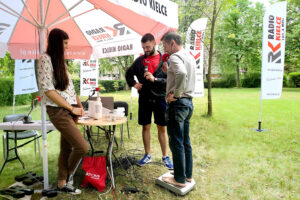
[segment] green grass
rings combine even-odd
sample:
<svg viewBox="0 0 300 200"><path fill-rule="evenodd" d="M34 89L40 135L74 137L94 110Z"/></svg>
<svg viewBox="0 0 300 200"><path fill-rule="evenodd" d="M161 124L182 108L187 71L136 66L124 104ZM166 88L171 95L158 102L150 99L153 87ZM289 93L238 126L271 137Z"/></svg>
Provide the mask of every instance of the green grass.
<svg viewBox="0 0 300 200"><path fill-rule="evenodd" d="M191 122L191 128L190 133L193 150L194 165L193 176L197 184L193 191L184 197L178 197L154 184L155 179L166 171L161 165L150 164L142 168L135 167L127 173L123 170L116 169L116 199L196 199L215 200L223 199L238 200L243 199L247 200L262 199L300 199L300 147L299 143L300 139L300 89L288 89L283 90L282 97L278 100L263 100L262 109L262 128L268 130L260 133L252 130L258 126L260 89L213 89L213 118L206 117L207 107L207 98L194 98L194 112ZM133 98L133 120L129 121L131 139L127 138L126 127L124 132L125 149L120 149L117 156L129 149L143 149L141 134L141 127L137 125L137 99ZM53 132L48 135L48 150L50 185L56 185L57 162L59 138L59 132ZM9 162L0 176L0 188L6 187L13 183L14 176L25 172L17 161ZM24 161L27 169L42 173L42 161L33 157L33 144L29 144L20 150L20 156ZM154 161L160 161L161 153L157 138L155 125L151 127L152 132L151 149ZM119 92L107 94L104 96L114 96L115 100L120 100L130 102L130 92ZM133 183L142 191L147 193L121 194L120 190L127 185L132 187ZM79 199L98 199L96 190L85 189ZM1 107L0 112L0 118L12 112L12 107ZM29 110L29 106L17 106L15 113L25 113ZM34 119L40 119L40 110L38 107L33 114ZM102 199L114 199L111 192L102 196ZM56 199L70 199L70 196L61 195ZM0 155L2 155L2 142L0 142ZM119 142L120 135L118 130L116 135Z"/></svg>

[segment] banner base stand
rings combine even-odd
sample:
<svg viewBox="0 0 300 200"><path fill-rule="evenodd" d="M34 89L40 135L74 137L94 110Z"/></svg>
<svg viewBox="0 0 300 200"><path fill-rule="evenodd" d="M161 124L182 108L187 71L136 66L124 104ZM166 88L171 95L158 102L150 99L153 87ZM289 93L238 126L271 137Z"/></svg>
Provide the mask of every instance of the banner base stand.
<svg viewBox="0 0 300 200"><path fill-rule="evenodd" d="M261 129L251 129L254 131L261 132L265 132L269 130Z"/></svg>
<svg viewBox="0 0 300 200"><path fill-rule="evenodd" d="M258 128L256 129L251 129L258 132L263 132L268 130L262 129L261 128L261 123L263 122L259 121L258 124Z"/></svg>

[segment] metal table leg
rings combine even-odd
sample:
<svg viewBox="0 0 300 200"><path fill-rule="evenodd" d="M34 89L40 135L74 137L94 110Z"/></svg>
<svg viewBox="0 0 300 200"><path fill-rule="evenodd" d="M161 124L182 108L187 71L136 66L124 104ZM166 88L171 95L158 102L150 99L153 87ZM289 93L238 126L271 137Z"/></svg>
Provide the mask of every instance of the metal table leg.
<svg viewBox="0 0 300 200"><path fill-rule="evenodd" d="M92 152L92 156L94 156L94 149L92 144L91 139L90 127L88 125L86 130L88 141L90 145Z"/></svg>
<svg viewBox="0 0 300 200"><path fill-rule="evenodd" d="M115 131L116 125L113 125L112 130L110 125L109 127L109 140L108 151L107 149L108 156L107 156L109 160L108 160L110 164L110 168L111 176L112 186L114 190L115 188L114 176L113 171L112 159L111 156L112 158L112 153L114 138Z"/></svg>
<svg viewBox="0 0 300 200"><path fill-rule="evenodd" d="M17 147L18 149L17 140L17 133L18 132L14 131L14 137L15 135L14 140L15 146L11 148L9 148L9 142L8 133L6 130L5 135L3 138L3 140L5 136L6 145L5 154L4 163L3 163L1 168L0 170L0 174L1 174L7 162L8 162L18 159L22 165L23 169L25 169L25 166L23 162L20 158L18 154ZM15 154L15 157L11 158L9 158L9 152L12 150L14 150Z"/></svg>

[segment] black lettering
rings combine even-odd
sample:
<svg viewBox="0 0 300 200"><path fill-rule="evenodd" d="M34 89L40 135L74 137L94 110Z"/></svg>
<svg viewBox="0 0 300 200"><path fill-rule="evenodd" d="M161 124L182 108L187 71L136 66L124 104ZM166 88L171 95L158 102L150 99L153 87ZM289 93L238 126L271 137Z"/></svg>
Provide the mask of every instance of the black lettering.
<svg viewBox="0 0 300 200"><path fill-rule="evenodd" d="M154 5L154 0L149 0L150 6L151 9L155 10Z"/></svg>
<svg viewBox="0 0 300 200"><path fill-rule="evenodd" d="M154 0L149 0L150 8L156 12L163 15L167 16L167 10L166 6L162 5L158 2L157 2Z"/></svg>

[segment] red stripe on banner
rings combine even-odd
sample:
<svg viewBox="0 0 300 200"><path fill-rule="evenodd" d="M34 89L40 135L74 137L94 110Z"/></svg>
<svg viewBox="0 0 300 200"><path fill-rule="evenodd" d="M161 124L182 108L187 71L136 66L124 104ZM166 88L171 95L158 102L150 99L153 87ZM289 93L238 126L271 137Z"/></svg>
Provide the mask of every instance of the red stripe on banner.
<svg viewBox="0 0 300 200"><path fill-rule="evenodd" d="M172 28L165 25L155 20L148 17L143 16L132 11L122 6L117 5L106 0L98 1L100 0L87 0L93 4L94 4L95 8L100 9L102 10L122 23L136 32L141 35L143 35L146 33L152 33L154 36L157 43L159 43L161 38L164 33L170 30L175 30L175 28Z"/></svg>

